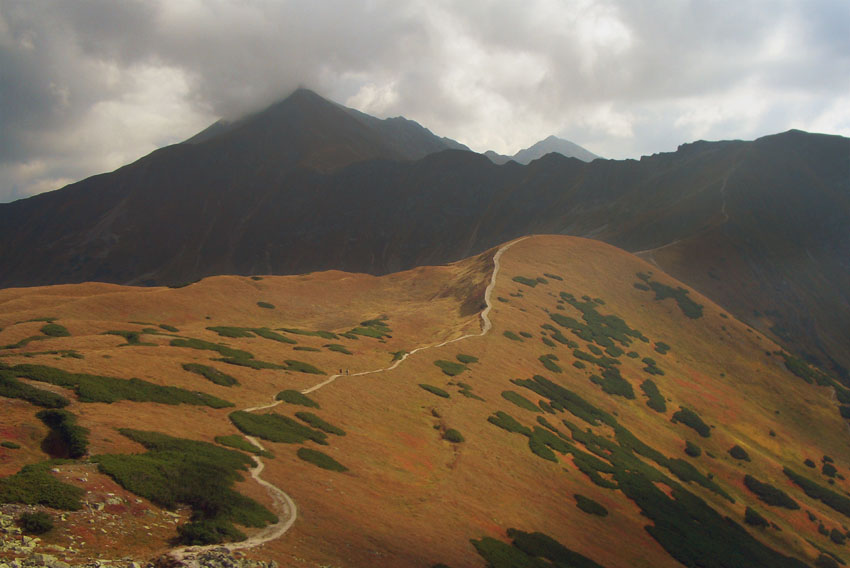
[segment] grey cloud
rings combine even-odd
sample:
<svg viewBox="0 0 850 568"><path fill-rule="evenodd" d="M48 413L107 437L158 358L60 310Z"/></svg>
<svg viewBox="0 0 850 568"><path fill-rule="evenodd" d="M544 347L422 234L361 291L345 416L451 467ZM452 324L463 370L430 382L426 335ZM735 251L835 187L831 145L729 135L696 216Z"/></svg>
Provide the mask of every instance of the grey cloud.
<svg viewBox="0 0 850 568"><path fill-rule="evenodd" d="M0 0L0 202L46 188L52 180L76 179L118 165L115 160L136 158L159 144L187 137L219 116L234 117L270 103L302 85L340 102L352 101L381 116L404 115L482 151L488 147L508 153L555 132L605 156L619 157L672 149L693 137L750 137L810 124L850 134L850 113L841 110L850 89L850 6L842 0L807 2L744 1L732 3L531 0L527 2L467 0L281 2L269 0L242 2ZM112 153L108 140L122 141Z"/></svg>

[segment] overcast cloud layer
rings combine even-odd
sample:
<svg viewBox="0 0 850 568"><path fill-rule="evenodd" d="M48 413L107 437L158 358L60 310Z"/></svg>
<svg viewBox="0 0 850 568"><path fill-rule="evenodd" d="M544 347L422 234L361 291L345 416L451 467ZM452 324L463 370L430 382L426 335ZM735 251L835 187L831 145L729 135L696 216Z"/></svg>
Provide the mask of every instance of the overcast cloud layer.
<svg viewBox="0 0 850 568"><path fill-rule="evenodd" d="M220 117L233 118L282 98L298 86L308 87L331 99L381 117L403 115L480 151L492 149L509 155L553 133L605 157L621 158L674 150L678 144L697 139L748 139L793 128L850 136L850 1L739 1L735 2L546 0L505 1L463 0L384 1L182 0L0 0L0 202L21 198L119 167L161 146L185 139Z"/></svg>

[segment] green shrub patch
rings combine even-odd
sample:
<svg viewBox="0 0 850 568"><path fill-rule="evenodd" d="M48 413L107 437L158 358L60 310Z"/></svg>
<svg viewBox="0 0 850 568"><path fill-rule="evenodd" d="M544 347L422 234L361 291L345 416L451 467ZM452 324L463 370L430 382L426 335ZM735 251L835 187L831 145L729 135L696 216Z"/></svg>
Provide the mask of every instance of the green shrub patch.
<svg viewBox="0 0 850 568"><path fill-rule="evenodd" d="M464 442L465 440L462 434L458 430L449 428L443 434L443 439L456 444Z"/></svg>
<svg viewBox="0 0 850 568"><path fill-rule="evenodd" d="M542 416L537 418L542 427L532 431L504 413L493 415L487 420L505 429L531 438L544 431L561 445L555 449L545 443L536 445L572 454L572 462L594 483L601 487L620 490L639 507L650 522L645 529L672 557L687 566L704 566L712 568L762 565L766 566L803 567L801 562L780 554L754 538L741 526L718 512L679 483L640 457L646 458L665 468L682 482L698 484L733 502L732 498L710 478L683 459L670 459L642 442L617 422L614 417L591 405L576 394L542 377L537 376L529 380L513 380L515 385L527 387L548 400L553 409L566 409L592 426L602 423L613 428L615 439L597 435L590 428L581 428L565 419L561 421L568 429L575 446ZM655 482L662 482L672 489L672 498L655 486ZM579 443L588 451L579 450Z"/></svg>
<svg viewBox="0 0 850 568"><path fill-rule="evenodd" d="M242 436L234 434L235 435L218 436L214 439L216 443L243 451L269 458L273 458L274 456L271 452L261 449Z"/></svg>
<svg viewBox="0 0 850 568"><path fill-rule="evenodd" d="M579 322L573 318L557 314L550 314L550 318L561 326L572 330L577 336L586 341L595 343L604 348L614 347L614 340L624 346L629 345L633 339L648 341L641 332L628 326L623 319L615 315L603 315L598 312L599 303L586 297L581 301L577 300L572 294L561 292L560 295L563 300L581 312L584 323Z"/></svg>
<svg viewBox="0 0 850 568"><path fill-rule="evenodd" d="M391 337L391 329L385 322L387 318L386 316L382 316L382 317L361 322L359 326L349 330L349 334L359 335L378 339L382 339L385 337Z"/></svg>
<svg viewBox="0 0 850 568"><path fill-rule="evenodd" d="M540 411L539 407L515 391L507 390L500 393L503 398L524 409L532 412L539 413Z"/></svg>
<svg viewBox="0 0 850 568"><path fill-rule="evenodd" d="M821 554L816 560L814 566L817 568L840 568L841 565L846 565L846 563L838 557L827 551L821 550ZM839 564L839 559L841 561Z"/></svg>
<svg viewBox="0 0 850 568"><path fill-rule="evenodd" d="M734 566L761 566L803 568L805 563L777 552L753 537L740 525L718 513L700 498L678 487L672 489L673 498L668 497L649 480L637 474L628 472L617 476L621 490L641 508L644 515L653 523L645 529L672 557L686 566L698 566L708 568L726 568Z"/></svg>
<svg viewBox="0 0 850 568"><path fill-rule="evenodd" d="M800 508L799 504L791 498L788 494L781 490L766 483L762 482L748 474L744 478L744 485L752 492L763 502L770 506L781 507L791 510L796 510Z"/></svg>
<svg viewBox="0 0 850 568"><path fill-rule="evenodd" d="M728 450L731 457L738 460L747 461L747 462L751 461L749 456L747 452L737 444Z"/></svg>
<svg viewBox="0 0 850 568"><path fill-rule="evenodd" d="M185 370L202 376L215 384L223 386L231 386L240 384L235 378L212 367L196 363L184 363L181 367Z"/></svg>
<svg viewBox="0 0 850 568"><path fill-rule="evenodd" d="M111 377L72 373L47 366L23 364L12 367L10 372L17 376L73 389L81 402L103 402L108 403L124 400L139 402L154 402L173 405L180 404L200 405L221 408L234 406L229 402L205 393L189 391L175 387L158 385L136 378L127 380Z"/></svg>
<svg viewBox="0 0 850 568"><path fill-rule="evenodd" d="M244 328L228 326L215 326L211 327L207 327L206 329L214 332L223 337L232 338L248 338L255 337L253 333L248 328Z"/></svg>
<svg viewBox="0 0 850 568"><path fill-rule="evenodd" d="M446 391L438 387L429 384L419 383L419 387L433 394L442 398L449 398L450 394Z"/></svg>
<svg viewBox="0 0 850 568"><path fill-rule="evenodd" d="M475 363L476 363L480 360L477 357L465 354L457 354L456 359L461 363L465 365Z"/></svg>
<svg viewBox="0 0 850 568"><path fill-rule="evenodd" d="M255 414L243 411L236 411L230 414L230 418L236 427L245 434L258 437L265 440L281 443L302 443L309 439L321 445L327 445L327 435L323 432L310 428L288 417L272 412L265 414Z"/></svg>
<svg viewBox="0 0 850 568"><path fill-rule="evenodd" d="M78 510L82 508L81 499L85 492L78 487L59 481L50 474L50 469L54 467L54 462L47 461L25 466L17 473L0 479L0 502L7 503L20 503L30 505L42 505L56 509L67 510Z"/></svg>
<svg viewBox="0 0 850 568"><path fill-rule="evenodd" d="M535 279L529 278L522 276L516 276L512 278L513 281L524 285L533 288L537 286L539 282Z"/></svg>
<svg viewBox="0 0 850 568"><path fill-rule="evenodd" d="M203 350L209 350L218 352L222 357L236 359L249 359L254 358L252 354L244 350L234 349L227 346L193 338L175 338L170 341L170 345L174 347L182 347Z"/></svg>
<svg viewBox="0 0 850 568"><path fill-rule="evenodd" d="M1 442L0 443L0 447L6 448L9 449L20 449L21 447L20 445L14 442L5 440Z"/></svg>
<svg viewBox="0 0 850 568"><path fill-rule="evenodd" d="M226 357L222 358L216 358L215 361L223 362L232 365L245 367L257 370L266 369L287 369L287 366L269 362L258 360L251 358L237 358Z"/></svg>
<svg viewBox="0 0 850 568"><path fill-rule="evenodd" d="M0 396L24 400L34 405L46 408L61 408L66 406L71 403L68 399L58 394L38 388L20 381L10 372L0 370Z"/></svg>
<svg viewBox="0 0 850 568"><path fill-rule="evenodd" d="M503 331L503 336L507 337L509 339L516 341L522 342L524 340L512 331Z"/></svg>
<svg viewBox="0 0 850 568"><path fill-rule="evenodd" d="M298 343L292 339L274 331L267 328L251 328L251 331L259 337L266 339L275 341L280 343L293 344Z"/></svg>
<svg viewBox="0 0 850 568"><path fill-rule="evenodd" d="M50 339L49 336L42 335L38 335L25 338L16 343L0 347L0 349L15 349L23 347L30 343L34 341L41 341Z"/></svg>
<svg viewBox="0 0 850 568"><path fill-rule="evenodd" d="M121 337L125 339L126 343L125 345L140 346L155 346L155 343L141 341L141 335L150 331L158 333L157 330L145 330L141 331L125 330L111 330L102 333L102 335L112 335Z"/></svg>
<svg viewBox="0 0 850 568"><path fill-rule="evenodd" d="M211 331L213 331L223 337L234 338L245 338L260 337L266 339L273 340L281 343L294 344L298 342L267 328L248 328L228 326L214 326L205 328Z"/></svg>
<svg viewBox="0 0 850 568"><path fill-rule="evenodd" d="M563 335L559 329L550 324L544 324L540 326L546 330L550 332L550 337L561 344L566 345L571 349L577 349L579 345L575 342Z"/></svg>
<svg viewBox="0 0 850 568"><path fill-rule="evenodd" d="M464 396L475 400L484 401L484 399L477 395L472 392L472 386L467 383L458 381L456 384L459 388L459 393Z"/></svg>
<svg viewBox="0 0 850 568"><path fill-rule="evenodd" d="M293 371L310 374L325 374L323 371L310 364L301 361L295 360L285 360L286 370Z"/></svg>
<svg viewBox="0 0 850 568"><path fill-rule="evenodd" d="M467 370L467 367L463 364L451 361L441 360L434 361L434 365L438 366L443 372L445 374L449 376L454 376L458 375Z"/></svg>
<svg viewBox="0 0 850 568"><path fill-rule="evenodd" d="M579 349L575 349L573 352L574 357L579 360L585 361L597 365L602 369L612 368L621 363L615 359L603 356L604 357L596 357Z"/></svg>
<svg viewBox="0 0 850 568"><path fill-rule="evenodd" d="M531 436L532 432L529 428L525 427L508 414L498 410L493 416L488 417L489 422L501 428L513 433L519 433L527 436Z"/></svg>
<svg viewBox="0 0 850 568"><path fill-rule="evenodd" d="M163 507L172 508L180 504L189 505L193 511L190 522L179 529L179 539L184 544L213 544L229 539L245 539L244 535L234 527L233 523L253 527L263 527L277 520L276 516L257 502L234 491L232 487L235 481L243 479L240 472L248 469L254 461L243 453L204 442L176 438L155 432L121 429L122 434L146 447L148 453L123 455L111 454L94 457L101 472L110 476L124 488Z"/></svg>
<svg viewBox="0 0 850 568"><path fill-rule="evenodd" d="M696 458L702 454L702 449L697 445L689 441L686 441L685 452L688 456Z"/></svg>
<svg viewBox="0 0 850 568"><path fill-rule="evenodd" d="M634 400L635 396L633 388L629 382L623 378L617 368L607 368L602 371L602 377L595 375L591 375L591 381L599 385L606 394L621 396L627 399Z"/></svg>
<svg viewBox="0 0 850 568"><path fill-rule="evenodd" d="M784 352L780 352L786 368L795 375L810 384L816 384L820 386L827 386L833 384L834 381L825 373L807 363L801 359L790 355ZM840 400L840 402L849 402Z"/></svg>
<svg viewBox="0 0 850 568"><path fill-rule="evenodd" d="M744 521L747 525L765 528L769 526L770 524L768 520L756 511L750 507L746 507Z"/></svg>
<svg viewBox="0 0 850 568"><path fill-rule="evenodd" d="M296 417L311 426L327 433L339 436L344 436L346 435L345 431L325 421L315 414L310 412L300 411L295 413Z"/></svg>
<svg viewBox="0 0 850 568"><path fill-rule="evenodd" d="M680 422L693 429L701 436L706 438L710 436L710 428L701 418L696 412L684 407L680 407L680 410L674 413L671 419L672 423L678 423Z"/></svg>
<svg viewBox="0 0 850 568"><path fill-rule="evenodd" d="M51 337L67 337L71 335L69 331L63 326L52 322L48 323L41 327L40 331L45 335Z"/></svg>
<svg viewBox="0 0 850 568"><path fill-rule="evenodd" d="M543 568L547 566L578 568L603 568L589 558L571 550L549 536L539 532L528 533L514 529L508 529L507 534L513 541L512 545L490 537L471 541L477 552L485 561L488 567L499 568Z"/></svg>
<svg viewBox="0 0 850 568"><path fill-rule="evenodd" d="M337 352L349 355L353 353L344 346L340 344L326 344L323 346L330 351Z"/></svg>
<svg viewBox="0 0 850 568"><path fill-rule="evenodd" d="M319 404L307 396L296 390L288 389L277 394L276 399L292 404L314 408L320 408Z"/></svg>
<svg viewBox="0 0 850 568"><path fill-rule="evenodd" d="M273 304L263 301L258 301L256 306L266 309L275 309L275 307Z"/></svg>
<svg viewBox="0 0 850 568"><path fill-rule="evenodd" d="M579 494L575 494L574 497L575 498L577 507L584 512L590 514L604 517L608 515L608 511L604 506L589 498Z"/></svg>
<svg viewBox="0 0 850 568"><path fill-rule="evenodd" d="M850 518L850 498L844 495L839 494L808 479L785 467L783 471L788 478L802 489L809 497L820 501L834 510Z"/></svg>
<svg viewBox="0 0 850 568"><path fill-rule="evenodd" d="M41 447L52 457L77 459L87 454L89 430L76 425L76 416L65 410L52 409L40 411L35 415L51 430Z"/></svg>
<svg viewBox="0 0 850 568"><path fill-rule="evenodd" d="M646 372L652 375L660 375L660 376L665 374L661 369L657 367L657 364L655 360L649 357L646 357L641 360L647 365L642 369Z"/></svg>
<svg viewBox="0 0 850 568"><path fill-rule="evenodd" d="M319 330L319 331L304 330L293 328L279 328L279 331L283 331L288 333L300 335L321 337L321 338L330 340L333 339L338 339L338 335L332 332Z"/></svg>
<svg viewBox="0 0 850 568"><path fill-rule="evenodd" d="M543 365L547 369L553 372L558 373L562 373L562 368L555 362L556 356L549 354L551 355L541 355L538 359Z"/></svg>
<svg viewBox="0 0 850 568"><path fill-rule="evenodd" d="M17 524L25 534L41 535L46 533L53 529L54 525L51 516L44 512L39 511L37 512L23 512L16 520Z"/></svg>
<svg viewBox="0 0 850 568"><path fill-rule="evenodd" d="M323 452L309 448L302 447L296 452L298 457L303 460L313 464L323 469L339 472L344 472L349 470L347 468Z"/></svg>
<svg viewBox="0 0 850 568"><path fill-rule="evenodd" d="M692 319L697 319L703 316L703 306L693 301L688 295L689 291L681 287L673 288L669 286L653 280L648 276L642 273L638 273L638 277L642 279L655 294L655 300L660 301L669 298L673 298L684 315ZM638 282L635 287L642 290L646 288Z"/></svg>
<svg viewBox="0 0 850 568"><path fill-rule="evenodd" d="M667 408L666 406L666 402L663 396L660 392L657 386L651 379L646 379L640 386L640 387L648 399L646 402L647 406L659 413L666 413Z"/></svg>
<svg viewBox="0 0 850 568"><path fill-rule="evenodd" d="M577 417L592 425L597 425L601 422L613 426L616 422L612 416L590 404L577 394L551 381L540 375L535 375L532 379L518 379L511 381L515 384L529 389L546 399L550 400L551 406L557 410L567 410Z"/></svg>

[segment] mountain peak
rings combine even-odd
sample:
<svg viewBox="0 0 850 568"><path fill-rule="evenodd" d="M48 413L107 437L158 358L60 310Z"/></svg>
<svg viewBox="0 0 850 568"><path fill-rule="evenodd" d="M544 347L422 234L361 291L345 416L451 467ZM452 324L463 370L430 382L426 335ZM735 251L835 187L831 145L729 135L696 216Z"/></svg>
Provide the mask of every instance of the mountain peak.
<svg viewBox="0 0 850 568"><path fill-rule="evenodd" d="M503 164L511 160L525 165L550 153L555 153L560 154L566 157L572 157L586 162L590 162L599 157L586 149L570 141L558 137L554 135L551 135L546 138L525 149L521 150L512 156L503 156L491 151L486 152L485 155L497 164Z"/></svg>
<svg viewBox="0 0 850 568"><path fill-rule="evenodd" d="M429 154L449 149L469 149L452 140L441 138L412 120L401 117L379 119L331 101L305 87L298 87L286 97L261 110L243 117L233 122L219 121L186 141L190 144L212 143L231 146L233 151L255 162L266 161L259 156L264 156L284 169L297 166L327 172L360 161L375 159L403 160L420 159Z"/></svg>
<svg viewBox="0 0 850 568"><path fill-rule="evenodd" d="M304 87L298 87L288 96L281 101L281 103L290 102L305 102L322 103L331 105L335 104L308 88Z"/></svg>

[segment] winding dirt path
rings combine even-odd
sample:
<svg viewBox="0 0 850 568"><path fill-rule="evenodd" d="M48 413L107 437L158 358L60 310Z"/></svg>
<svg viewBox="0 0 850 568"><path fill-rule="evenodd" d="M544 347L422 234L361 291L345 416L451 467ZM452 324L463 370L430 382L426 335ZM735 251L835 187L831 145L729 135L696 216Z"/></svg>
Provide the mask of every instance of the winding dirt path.
<svg viewBox="0 0 850 568"><path fill-rule="evenodd" d="M293 525L297 517L297 507L292 498L281 489L260 477L265 465L260 456L252 456L256 464L250 471L251 477L267 489L274 502L274 507L279 519L277 523L264 528L246 540L239 542L202 546L192 546L173 549L167 555L191 567L195 556L209 550L225 548L230 551L247 549L256 547L283 536ZM483 337L493 328L489 315L492 307L491 298L500 268L500 260L503 253L514 245L528 238L527 235L507 243L498 249L493 258L494 265L492 274L484 295L485 306L480 315L482 324L480 333L466 334L457 338L416 348L403 355L388 367L346 375L334 374L321 382L300 391L303 395L312 393L330 384L340 377L353 377L379 373L395 369L410 356L419 352L440 347L474 337ZM246 413L275 407L284 401L277 400L268 404L243 409ZM265 449L259 440L252 436L244 435L247 440L261 449Z"/></svg>

